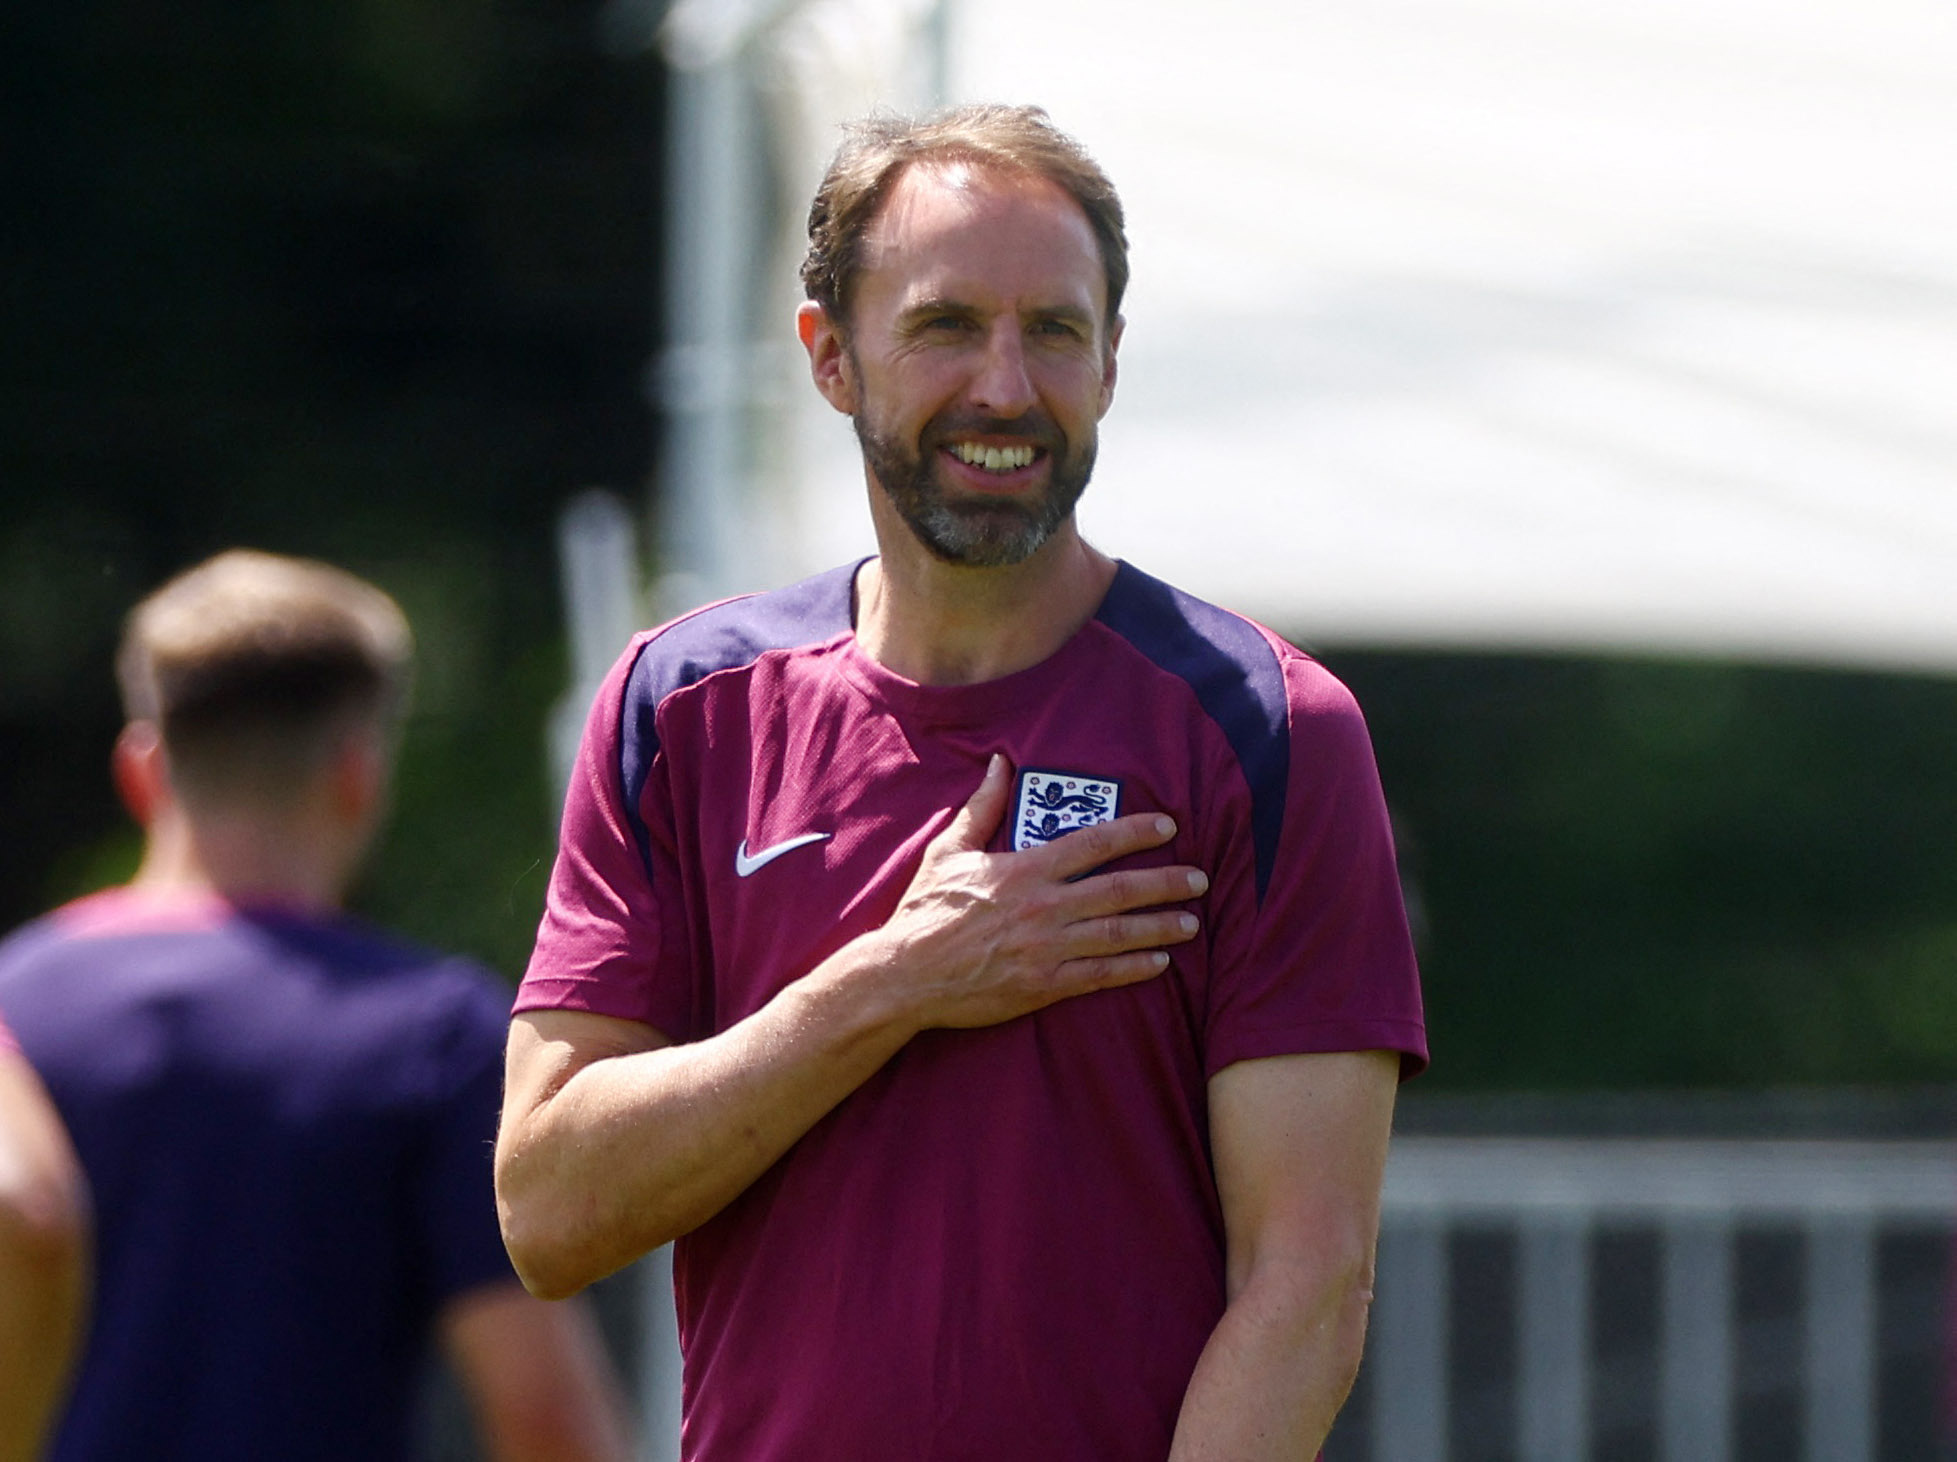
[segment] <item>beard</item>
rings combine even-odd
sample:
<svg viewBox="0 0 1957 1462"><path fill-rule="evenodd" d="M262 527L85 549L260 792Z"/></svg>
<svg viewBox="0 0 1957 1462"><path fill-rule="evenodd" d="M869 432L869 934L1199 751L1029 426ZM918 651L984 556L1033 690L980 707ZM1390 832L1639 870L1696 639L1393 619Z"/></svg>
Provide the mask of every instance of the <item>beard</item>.
<svg viewBox="0 0 1957 1462"><path fill-rule="evenodd" d="M1001 567L1022 563L1044 545L1072 513L1091 476L1097 452L1097 438L1091 427L1085 441L1075 447L1043 413L1006 421L989 418L936 418L924 428L914 449L875 428L860 411L852 418L864 459L874 479L919 542L940 561L966 567ZM984 496L955 496L937 474L938 448L959 436L1012 434L1032 440L1044 453L1050 466L1044 491L1030 502Z"/></svg>

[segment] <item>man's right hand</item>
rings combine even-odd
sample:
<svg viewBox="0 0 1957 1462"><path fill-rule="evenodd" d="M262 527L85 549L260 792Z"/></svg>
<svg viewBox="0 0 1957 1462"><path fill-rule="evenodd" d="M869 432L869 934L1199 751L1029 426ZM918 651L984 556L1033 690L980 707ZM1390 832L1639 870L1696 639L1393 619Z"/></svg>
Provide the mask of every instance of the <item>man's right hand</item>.
<svg viewBox="0 0 1957 1462"><path fill-rule="evenodd" d="M1012 770L1004 757L995 754L976 793L926 849L923 861L892 918L870 939L889 951L879 963L917 1028L982 1026L1003 1022L1073 995L1152 978L1168 967L1167 948L1193 939L1200 926L1193 912L1166 907L1198 897L1209 888L1206 874L1186 865L1094 872L1119 859L1167 844L1177 829L1164 813L1138 813L1077 830L1037 848L997 854L984 851L1007 811Z"/></svg>

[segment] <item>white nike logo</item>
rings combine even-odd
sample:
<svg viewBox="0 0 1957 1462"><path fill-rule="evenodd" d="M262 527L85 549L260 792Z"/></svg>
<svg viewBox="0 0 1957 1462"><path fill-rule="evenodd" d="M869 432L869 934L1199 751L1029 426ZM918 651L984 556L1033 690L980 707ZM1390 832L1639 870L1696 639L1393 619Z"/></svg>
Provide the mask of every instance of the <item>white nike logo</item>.
<svg viewBox="0 0 1957 1462"><path fill-rule="evenodd" d="M746 878L770 862L788 852L805 845L825 840L832 835L825 832L812 832L789 839L764 849L753 855L748 854L745 840L736 848L735 869L738 876Z"/></svg>

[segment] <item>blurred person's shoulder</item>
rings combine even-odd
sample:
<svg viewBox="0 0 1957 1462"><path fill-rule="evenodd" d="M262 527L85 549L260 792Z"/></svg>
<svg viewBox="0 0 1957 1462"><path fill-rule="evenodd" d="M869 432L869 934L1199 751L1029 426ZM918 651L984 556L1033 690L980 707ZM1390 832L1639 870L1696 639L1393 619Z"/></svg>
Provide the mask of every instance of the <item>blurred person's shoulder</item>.
<svg viewBox="0 0 1957 1462"><path fill-rule="evenodd" d="M392 1010L408 1027L425 1032L449 1031L455 1039L491 1037L500 1054L513 992L512 986L475 958L426 944L351 913L305 914L282 910L238 910L238 919L256 927L261 938L280 946L285 956L334 972L344 983L348 998L374 1002Z"/></svg>

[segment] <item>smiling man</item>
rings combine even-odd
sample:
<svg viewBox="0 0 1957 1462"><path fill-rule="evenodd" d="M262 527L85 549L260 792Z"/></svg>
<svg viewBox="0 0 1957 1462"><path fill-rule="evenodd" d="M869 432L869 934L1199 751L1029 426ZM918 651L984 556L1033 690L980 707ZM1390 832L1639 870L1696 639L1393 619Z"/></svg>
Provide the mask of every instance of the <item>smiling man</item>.
<svg viewBox="0 0 1957 1462"><path fill-rule="evenodd" d="M635 639L596 701L569 797L551 896L512 1027L497 1168L504 1233L520 1273L538 1294L564 1295L672 1239L685 1365L683 1455L700 1462L955 1458L1109 1462L1310 1457L1351 1385L1363 1341L1381 1177L1397 1081L1427 1059L1418 986L1371 747L1352 699L1320 666L1262 627L1171 588L1086 543L1073 518L1114 392L1127 259L1120 203L1098 166L1033 108L966 108L918 124L882 118L853 131L814 199L798 328L818 391L856 426L879 554L791 588L711 606Z"/></svg>

